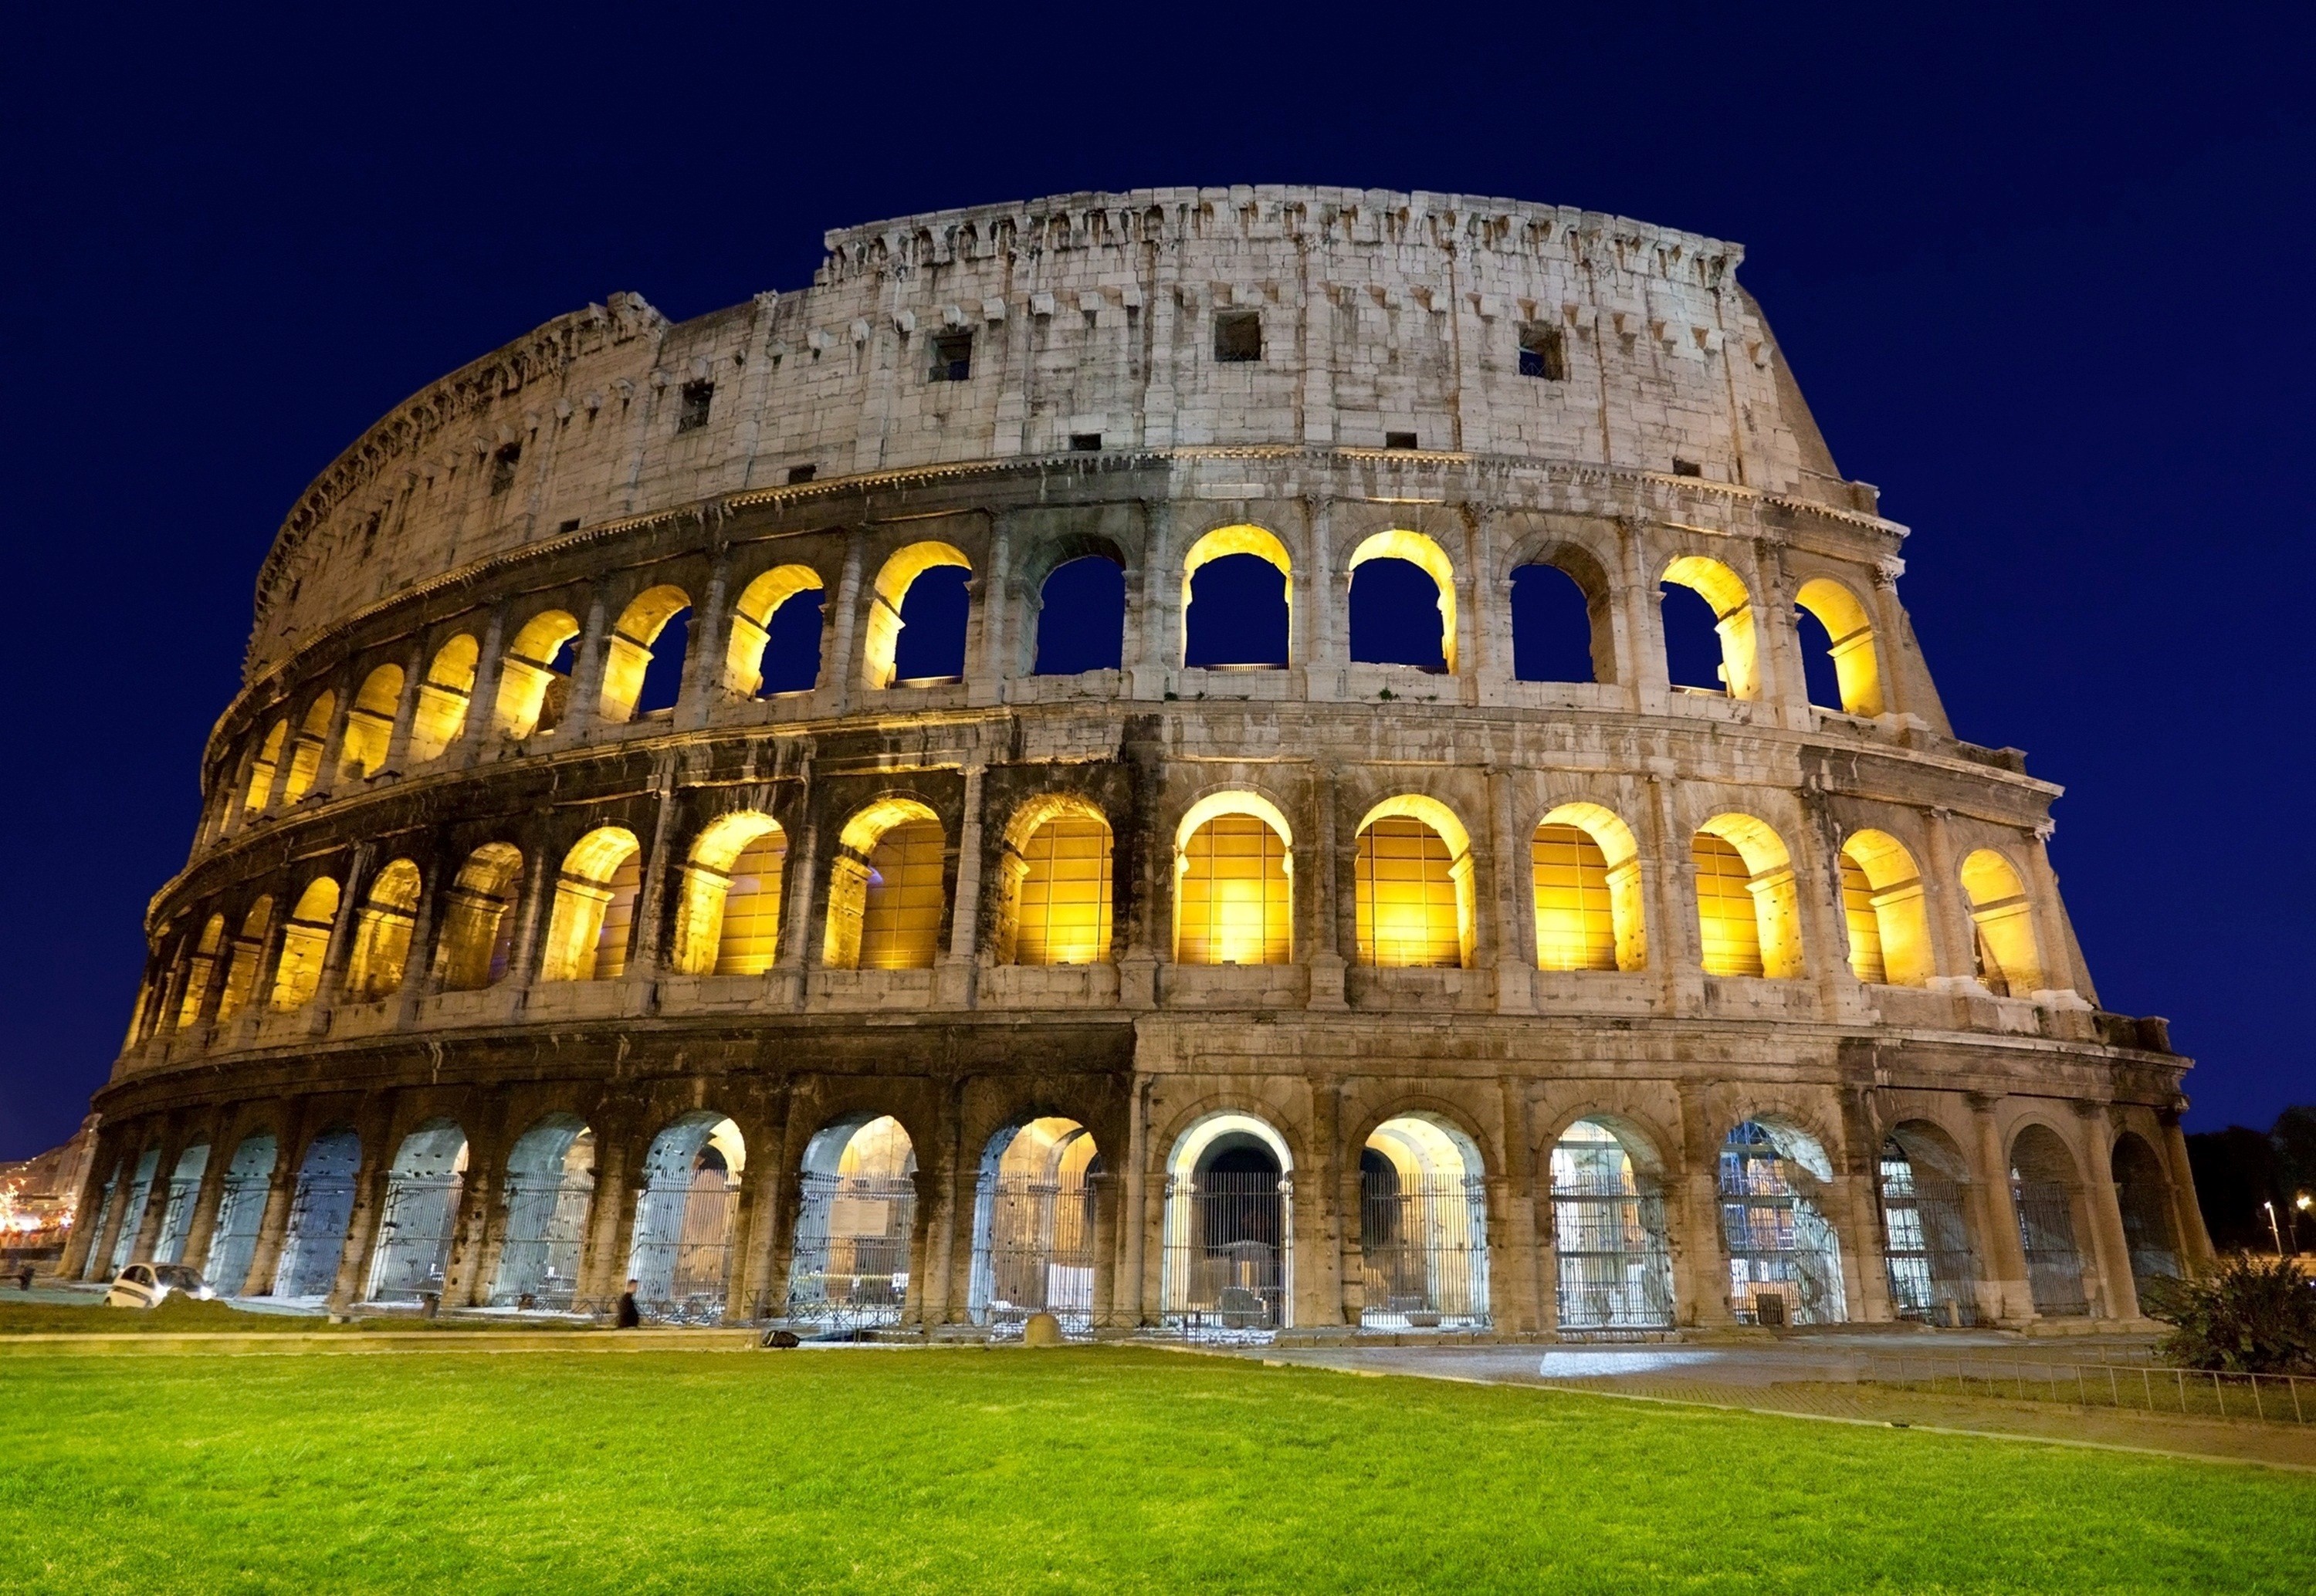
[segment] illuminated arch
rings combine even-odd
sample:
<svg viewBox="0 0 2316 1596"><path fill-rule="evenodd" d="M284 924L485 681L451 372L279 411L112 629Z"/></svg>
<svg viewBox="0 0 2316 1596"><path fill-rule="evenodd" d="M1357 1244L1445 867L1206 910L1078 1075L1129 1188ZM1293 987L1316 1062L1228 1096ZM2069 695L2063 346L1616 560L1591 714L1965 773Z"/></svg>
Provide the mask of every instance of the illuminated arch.
<svg viewBox="0 0 2316 1596"><path fill-rule="evenodd" d="M1192 583L1199 569L1224 556L1243 554L1253 554L1275 567L1281 574L1287 609L1288 655L1292 653L1294 581L1291 557L1285 544L1269 530L1254 525L1239 525L1213 529L1198 539L1184 556L1180 622L1183 661L1188 662L1189 617L1193 597Z"/></svg>
<svg viewBox="0 0 2316 1596"><path fill-rule="evenodd" d="M633 719L655 644L671 619L692 607L690 598L681 588L663 584L646 590L629 603L616 623L607 642L600 703L600 718L607 724L624 723Z"/></svg>
<svg viewBox="0 0 2316 1596"><path fill-rule="evenodd" d="M188 959L186 977L176 1024L179 1030L192 1026L199 1018L225 938L226 919L222 914L210 915Z"/></svg>
<svg viewBox="0 0 2316 1596"><path fill-rule="evenodd" d="M1380 802L1360 820L1355 860L1357 958L1360 963L1390 967L1471 967L1474 949L1474 869L1467 830L1447 806L1427 796L1406 794Z"/></svg>
<svg viewBox="0 0 2316 1596"><path fill-rule="evenodd" d="M1873 629L1867 610L1848 587L1829 578L1817 577L1801 585L1795 602L1822 624L1828 634L1843 713L1862 717L1877 716L1884 713L1884 700Z"/></svg>
<svg viewBox="0 0 2316 1596"><path fill-rule="evenodd" d="M1106 962L1110 955L1112 937L1112 831L1107 818L1093 803L1073 795L1051 794L1023 803L1006 828L1001 851L1002 905L996 940L1000 962L1026 965L1073 965Z"/></svg>
<svg viewBox="0 0 2316 1596"><path fill-rule="evenodd" d="M924 803L909 798L887 797L861 809L844 826L832 865L823 962L833 969L931 969L938 959L940 932L946 908L945 859L946 834L936 813Z"/></svg>
<svg viewBox="0 0 2316 1596"><path fill-rule="evenodd" d="M479 659L479 646L473 635L462 634L453 636L436 652L419 687L411 734L411 760L415 765L439 758L456 741L465 727Z"/></svg>
<svg viewBox="0 0 2316 1596"><path fill-rule="evenodd" d="M334 879L324 875L309 882L302 891L286 925L269 1005L276 1012L291 1012L309 1002L317 991L340 900L340 886Z"/></svg>
<svg viewBox="0 0 2316 1596"><path fill-rule="evenodd" d="M1178 826L1175 848L1175 962L1185 964L1285 964L1292 962L1292 837L1285 818L1270 801L1250 792L1212 794L1192 804Z"/></svg>
<svg viewBox="0 0 2316 1596"><path fill-rule="evenodd" d="M523 855L512 844L494 841L470 852L453 881L443 908L443 928L436 954L442 985L445 990L475 990L493 985L505 975L512 957L516 892L523 864Z"/></svg>
<svg viewBox="0 0 2316 1596"><path fill-rule="evenodd" d="M218 1009L218 1023L221 1025L235 1017L248 1003L256 990L258 971L272 923L273 901L271 896L260 896L244 916L240 934L235 938Z"/></svg>
<svg viewBox="0 0 2316 1596"><path fill-rule="evenodd" d="M1532 887L1538 969L1557 971L1596 970L1639 971L1646 967L1648 953L1642 876L1634 834L1620 818L1601 805L1579 801L1558 805L1542 818L1531 839Z"/></svg>
<svg viewBox="0 0 2316 1596"><path fill-rule="evenodd" d="M1194 1314L1233 1328L1278 1328L1293 1323L1293 1157L1287 1142L1271 1124L1252 1113L1222 1109L1200 1117L1178 1134L1169 1153L1162 1234L1161 1310L1177 1322Z"/></svg>
<svg viewBox="0 0 2316 1596"><path fill-rule="evenodd" d="M258 813L265 809L271 797L288 729L287 719L275 721L266 734L251 765L244 807L248 813Z"/></svg>
<svg viewBox="0 0 2316 1596"><path fill-rule="evenodd" d="M1839 858L1851 969L1861 983L1920 987L1936 972L1929 939L1923 885L1911 854L1896 839L1879 830L1865 829L1853 834L1843 843Z"/></svg>
<svg viewBox="0 0 2316 1596"><path fill-rule="evenodd" d="M2003 996L2025 997L2047 985L2032 922L2032 906L2017 870L2000 854L1983 847L1970 854L1963 862L1959 877L1971 906L1980 977L1989 989Z"/></svg>
<svg viewBox="0 0 2316 1596"><path fill-rule="evenodd" d="M949 565L972 571L971 563L962 551L947 543L929 540L904 546L886 559L876 580L868 620L864 653L864 679L868 687L881 689L893 686L895 677L895 658L903 623L901 612L909 589L926 571Z"/></svg>
<svg viewBox="0 0 2316 1596"><path fill-rule="evenodd" d="M1485 1170L1477 1145L1462 1128L1439 1114L1419 1112L1396 1114L1375 1127L1360 1150L1359 1253L1363 1289L1362 1326L1397 1329L1421 1325L1446 1329L1482 1329L1490 1324Z"/></svg>
<svg viewBox="0 0 2316 1596"><path fill-rule="evenodd" d="M308 706L290 750L289 772L283 787L282 801L285 805L293 804L305 798L321 772L322 759L336 704L335 694L324 691Z"/></svg>
<svg viewBox="0 0 2316 1596"><path fill-rule="evenodd" d="M366 677L349 713L341 740L340 777L360 781L377 773L389 752L391 735L405 683L405 672L399 665L387 664L376 668Z"/></svg>
<svg viewBox="0 0 2316 1596"><path fill-rule="evenodd" d="M2019 1130L2010 1148L2009 1167L2014 1209L2026 1264L2031 1301L2038 1317L2079 1318L2090 1313L2077 1221L2076 1201L2084 1185L2076 1158L2062 1138L2044 1124L2029 1122Z"/></svg>
<svg viewBox="0 0 2316 1596"><path fill-rule="evenodd" d="M702 829L682 870L675 927L675 966L692 975L759 975L770 970L778 958L779 921L787 838L777 820L757 811L742 811L722 816Z"/></svg>
<svg viewBox="0 0 2316 1596"><path fill-rule="evenodd" d="M917 1160L912 1139L899 1119L856 1113L825 1126L808 1139L801 1163L787 1311L788 1317L817 1319L838 1317L858 1323L887 1323L900 1317L913 1276L912 1255L915 1228Z"/></svg>
<svg viewBox="0 0 2316 1596"><path fill-rule="evenodd" d="M1731 813L1714 817L1700 826L1692 840L1703 967L1709 975L1797 979L1804 971L1797 894L1788 850L1773 829L1752 816Z"/></svg>
<svg viewBox="0 0 2316 1596"><path fill-rule="evenodd" d="M1715 614L1723 654L1722 675L1724 687L1731 699L1752 700L1759 696L1759 651L1757 629L1750 595L1743 581L1725 564L1705 556L1683 555L1670 562L1661 581L1690 589L1705 599Z"/></svg>
<svg viewBox="0 0 2316 1596"><path fill-rule="evenodd" d="M1093 1136L1079 1121L1046 1115L1003 1127L983 1147L976 1185L973 1253L967 1299L967 1315L976 1325L1017 1325L1037 1311L1053 1312L1072 1331L1091 1329L1093 1308L1097 1189L1105 1174Z"/></svg>
<svg viewBox="0 0 2316 1596"><path fill-rule="evenodd" d="M803 592L824 590L820 574L809 566L792 563L776 567L755 577L743 591L735 607L725 670L726 687L740 697L753 697L762 687L762 663L772 618L789 599Z"/></svg>
<svg viewBox="0 0 2316 1596"><path fill-rule="evenodd" d="M365 1296L370 1300L419 1299L444 1290L470 1148L459 1124L445 1117L426 1121L405 1137L388 1170L382 1212Z"/></svg>
<svg viewBox="0 0 2316 1596"><path fill-rule="evenodd" d="M376 874L358 918L347 973L347 990L353 1002L372 1001L389 996L400 988L405 972L415 913L422 890L422 877L416 865L407 858L397 858L387 864Z"/></svg>
<svg viewBox="0 0 2316 1596"><path fill-rule="evenodd" d="M1839 1324L1848 1318L1838 1233L1825 1209L1835 1177L1831 1161L1815 1137L1786 1120L1763 1113L1733 1125L1719 1152L1717 1182L1732 1309L1742 1322L1762 1323L1762 1299L1776 1297L1783 1322L1795 1325Z"/></svg>
<svg viewBox="0 0 2316 1596"><path fill-rule="evenodd" d="M1360 565L1372 559L1400 559L1415 565L1430 577L1437 589L1437 605L1441 623L1441 647L1445 670L1452 675L1457 669L1457 629L1454 568L1448 555L1432 537L1421 533L1394 528L1375 534L1363 540L1352 552L1346 567L1347 591Z"/></svg>
<svg viewBox="0 0 2316 1596"><path fill-rule="evenodd" d="M572 1113L551 1113L535 1123L516 1141L506 1160L503 1240L489 1300L492 1305L569 1310L574 1305L595 1183L595 1139L588 1124Z"/></svg>
<svg viewBox="0 0 2316 1596"><path fill-rule="evenodd" d="M587 834L567 853L559 875L540 970L542 981L567 981L618 979L625 973L636 900L640 887L640 846L633 834L621 827L603 827Z"/></svg>
<svg viewBox="0 0 2316 1596"><path fill-rule="evenodd" d="M1549 1155L1557 1323L1563 1331L1666 1329L1674 1324L1675 1305L1661 1157L1649 1139L1615 1115L1595 1113L1576 1120L1562 1130Z"/></svg>
<svg viewBox="0 0 2316 1596"><path fill-rule="evenodd" d="M566 674L555 669L556 659L581 630L579 624L568 612L552 608L534 616L518 631L503 661L495 711L498 731L508 739L519 740L542 731L552 731L562 714L561 694L550 695L550 688L567 683Z"/></svg>

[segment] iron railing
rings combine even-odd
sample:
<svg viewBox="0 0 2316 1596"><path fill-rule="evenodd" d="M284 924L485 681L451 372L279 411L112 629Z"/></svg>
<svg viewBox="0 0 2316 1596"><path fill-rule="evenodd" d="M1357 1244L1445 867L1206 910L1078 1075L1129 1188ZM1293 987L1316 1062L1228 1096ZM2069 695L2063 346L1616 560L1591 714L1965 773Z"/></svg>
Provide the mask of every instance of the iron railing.
<svg viewBox="0 0 2316 1596"><path fill-rule="evenodd" d="M2081 1362L1952 1354L1878 1354L1865 1379L1871 1383L1956 1395L2065 1403L2080 1407L2124 1409L2184 1416L2303 1424L2316 1423L2316 1377L2175 1369L2150 1363Z"/></svg>

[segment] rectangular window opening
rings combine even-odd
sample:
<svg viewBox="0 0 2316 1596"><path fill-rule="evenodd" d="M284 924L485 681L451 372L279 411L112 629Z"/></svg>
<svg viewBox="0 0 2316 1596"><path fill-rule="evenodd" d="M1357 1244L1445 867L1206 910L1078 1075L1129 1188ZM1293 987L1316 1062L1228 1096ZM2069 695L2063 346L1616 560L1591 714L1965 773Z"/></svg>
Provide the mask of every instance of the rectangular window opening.
<svg viewBox="0 0 2316 1596"><path fill-rule="evenodd" d="M1385 439L1385 448L1392 450L1415 450L1419 448L1418 434L1412 431L1386 431Z"/></svg>
<svg viewBox="0 0 2316 1596"><path fill-rule="evenodd" d="M680 391L680 407L677 429L679 433L698 430L706 426L715 388L713 381L697 380L683 384Z"/></svg>
<svg viewBox="0 0 2316 1596"><path fill-rule="evenodd" d="M521 452L521 446L519 442L503 445L493 455L488 492L494 496L505 493L512 485Z"/></svg>
<svg viewBox="0 0 2316 1596"><path fill-rule="evenodd" d="M791 486L814 482L816 472L816 464L804 464L789 467L786 475L786 482Z"/></svg>
<svg viewBox="0 0 2316 1596"><path fill-rule="evenodd" d="M1678 476L1695 477L1702 477L1702 467L1698 463L1676 457L1672 464L1672 474Z"/></svg>
<svg viewBox="0 0 2316 1596"><path fill-rule="evenodd" d="M1103 435L1100 433L1071 433L1069 439L1069 449L1073 452L1099 452L1102 448Z"/></svg>
<svg viewBox="0 0 2316 1596"><path fill-rule="evenodd" d="M1215 317L1215 359L1220 362L1253 362L1263 359L1260 312L1251 310L1217 311Z"/></svg>
<svg viewBox="0 0 2316 1596"><path fill-rule="evenodd" d="M936 382L964 382L970 377L973 335L969 330L939 334L931 339L932 353L929 380Z"/></svg>
<svg viewBox="0 0 2316 1596"><path fill-rule="evenodd" d="M1551 381L1564 381L1567 377L1564 338L1561 328L1542 323L1528 323L1519 328L1519 368L1520 376Z"/></svg>

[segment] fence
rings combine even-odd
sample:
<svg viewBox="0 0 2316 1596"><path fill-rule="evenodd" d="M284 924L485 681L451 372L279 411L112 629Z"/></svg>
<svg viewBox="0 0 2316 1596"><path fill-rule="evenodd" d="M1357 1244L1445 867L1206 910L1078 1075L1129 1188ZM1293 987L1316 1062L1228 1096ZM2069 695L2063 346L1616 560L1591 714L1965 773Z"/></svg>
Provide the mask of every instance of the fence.
<svg viewBox="0 0 2316 1596"><path fill-rule="evenodd" d="M1068 1183L986 1176L976 1193L976 1238L969 1304L976 1322L996 1327L1020 1325L1036 1311L1053 1313L1065 1329L1080 1333L1091 1328L1093 1307L1094 1220L1099 1178L1076 1177Z"/></svg>
<svg viewBox="0 0 2316 1596"><path fill-rule="evenodd" d="M1930 1355L1878 1354L1865 1379L1937 1393L2068 1403L2083 1407L2126 1409L2186 1416L2316 1424L2316 1377L2183 1370L2149 1364L2077 1363L1951 1355Z"/></svg>
<svg viewBox="0 0 2316 1596"><path fill-rule="evenodd" d="M892 1324L901 1317L911 1278L911 1249L916 1194L913 1178L850 1178L808 1172L802 1176L787 1311L790 1317L826 1322L838 1328Z"/></svg>
<svg viewBox="0 0 2316 1596"><path fill-rule="evenodd" d="M1197 1339L1245 1339L1268 1335L1287 1322L1292 1184L1287 1176L1262 1172L1210 1170L1195 1180L1176 1176L1168 1184L1162 1291L1165 1320Z"/></svg>

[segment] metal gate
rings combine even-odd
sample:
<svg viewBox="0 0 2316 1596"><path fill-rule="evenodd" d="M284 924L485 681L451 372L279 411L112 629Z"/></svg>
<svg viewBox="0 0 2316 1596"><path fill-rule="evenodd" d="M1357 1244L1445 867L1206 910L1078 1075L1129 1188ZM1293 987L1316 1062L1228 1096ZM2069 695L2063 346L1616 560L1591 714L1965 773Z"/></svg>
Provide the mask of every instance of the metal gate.
<svg viewBox="0 0 2316 1596"><path fill-rule="evenodd" d="M1562 1332L1660 1330L1670 1327L1674 1318L1668 1224L1661 1194L1643 1192L1624 1172L1622 1150L1610 1142L1607 1157L1571 1161L1564 1171L1557 1156L1552 1193L1557 1274L1557 1326Z"/></svg>
<svg viewBox="0 0 2316 1596"><path fill-rule="evenodd" d="M655 1319L684 1323L714 1322L723 1317L726 1299L731 1235L740 1194L721 1168L697 1171L687 1184L652 1184L640 1194L629 1272L637 1281L638 1305Z"/></svg>
<svg viewBox="0 0 2316 1596"><path fill-rule="evenodd" d="M1162 1264L1162 1299L1168 1320L1193 1336L1226 1336L1274 1332L1287 1324L1291 1178L1258 1171L1211 1171L1200 1177L1170 1177L1166 1196L1166 1242Z"/></svg>
<svg viewBox="0 0 2316 1596"><path fill-rule="evenodd" d="M2061 1183L2014 1176L2013 1195L2027 1269L2033 1306L2037 1313L2048 1317L2085 1317L2089 1309L2072 1222L2071 1193Z"/></svg>
<svg viewBox="0 0 2316 1596"><path fill-rule="evenodd" d="M896 1323L904 1307L910 1279L910 1251L916 1193L914 1181L906 1177L866 1179L806 1172L802 1177L788 1304L788 1315L846 1327Z"/></svg>
<svg viewBox="0 0 2316 1596"><path fill-rule="evenodd" d="M1063 1183L984 1175L976 1190L975 1245L969 1303L975 1322L993 1327L1018 1325L1038 1311L1052 1312L1067 1330L1082 1331L1091 1328L1093 1305L1095 1213L1100 1176Z"/></svg>
<svg viewBox="0 0 2316 1596"><path fill-rule="evenodd" d="M172 1178L167 1182L164 1216L153 1255L156 1262L180 1264L190 1229L192 1214L200 1184L200 1175Z"/></svg>
<svg viewBox="0 0 2316 1596"><path fill-rule="evenodd" d="M106 1228L111 1219L119 1195L118 1176L104 1183L101 1204L95 1218L95 1226L82 1272L83 1281L94 1281L104 1277L104 1266L107 1260L102 1246Z"/></svg>
<svg viewBox="0 0 2316 1596"><path fill-rule="evenodd" d="M427 1295L440 1295L443 1289L463 1184L462 1175L432 1177L398 1176L390 1180L383 1208L367 1298L375 1301L417 1300Z"/></svg>
<svg viewBox="0 0 2316 1596"><path fill-rule="evenodd" d="M204 1273L219 1295L238 1296L244 1291L262 1225L271 1184L269 1177L227 1177L224 1186Z"/></svg>
<svg viewBox="0 0 2316 1596"><path fill-rule="evenodd" d="M354 1201L355 1176L349 1175L300 1177L291 1207L277 1278L276 1295L287 1298L321 1298L334 1288Z"/></svg>
<svg viewBox="0 0 2316 1596"><path fill-rule="evenodd" d="M1885 1148L1880 1161L1880 1193L1887 1277L1896 1317L1929 1325L1967 1326L1981 1323L1974 1286L1978 1268L1969 1245L1963 1186L1946 1177L1918 1168L1902 1151Z"/></svg>
<svg viewBox="0 0 2316 1596"><path fill-rule="evenodd" d="M112 1249L106 1279L115 1274L129 1262L148 1204L157 1154L148 1153L140 1162L128 1194L126 1205Z"/></svg>
<svg viewBox="0 0 2316 1596"><path fill-rule="evenodd" d="M1732 1310L1741 1322L1760 1323L1777 1317L1794 1326L1840 1323L1847 1317L1837 1242L1833 1229L1797 1183L1809 1177L1765 1139L1757 1142L1727 1144L1720 1158L1719 1183L1724 1242L1729 1260ZM1760 1303L1768 1297L1779 1299L1776 1308L1765 1314Z"/></svg>
<svg viewBox="0 0 2316 1596"><path fill-rule="evenodd" d="M1363 1172L1360 1218L1362 1278L1365 1291L1361 1326L1380 1328L1484 1328L1489 1323L1484 1181L1477 1178L1446 1175L1401 1176L1394 1168Z"/></svg>
<svg viewBox="0 0 2316 1596"><path fill-rule="evenodd" d="M593 1181L586 1176L543 1179L517 1175L509 1179L504 1234L490 1301L494 1305L567 1311L575 1305Z"/></svg>

